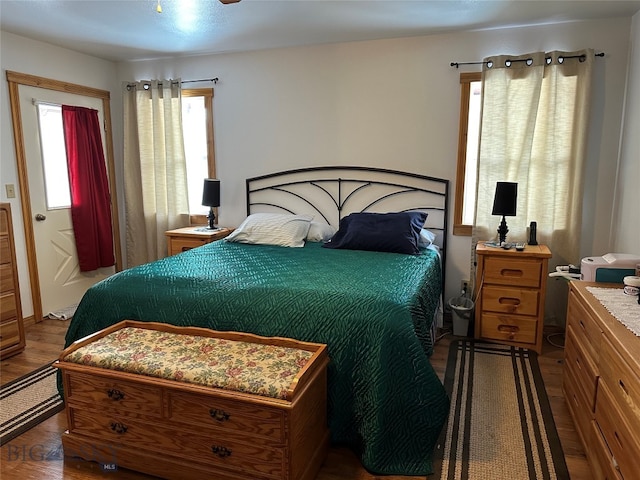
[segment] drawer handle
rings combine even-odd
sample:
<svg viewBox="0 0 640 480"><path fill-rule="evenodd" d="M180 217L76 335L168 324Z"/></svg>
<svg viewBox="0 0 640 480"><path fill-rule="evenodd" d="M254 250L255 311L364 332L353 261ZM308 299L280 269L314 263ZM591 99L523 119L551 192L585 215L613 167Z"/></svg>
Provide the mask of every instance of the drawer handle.
<svg viewBox="0 0 640 480"><path fill-rule="evenodd" d="M183 252L187 251L193 248L191 247L182 247L181 250Z"/></svg>
<svg viewBox="0 0 640 480"><path fill-rule="evenodd" d="M628 391L623 381L620 379L619 381L619 385L624 392L627 396L629 395Z"/></svg>
<svg viewBox="0 0 640 480"><path fill-rule="evenodd" d="M217 446L215 445L211 447L212 452L222 458L227 457L228 457L232 454L232 450L226 447L222 446Z"/></svg>
<svg viewBox="0 0 640 480"><path fill-rule="evenodd" d="M508 334L508 338L509 340L513 340L515 338L515 334L519 332L520 328L520 327L513 325L506 325L502 324L497 326L497 328L499 332Z"/></svg>
<svg viewBox="0 0 640 480"><path fill-rule="evenodd" d="M127 432L128 428L127 426L121 423L117 422L111 422L110 425L111 430L118 434L123 434Z"/></svg>
<svg viewBox="0 0 640 480"><path fill-rule="evenodd" d="M109 389L107 393L108 397L113 400L116 401L122 400L125 396L126 395L122 392L116 389Z"/></svg>
<svg viewBox="0 0 640 480"><path fill-rule="evenodd" d="M523 276L523 272L522 270L512 269L502 269L500 273L501 273L502 276L507 277L517 277L519 278Z"/></svg>
<svg viewBox="0 0 640 480"><path fill-rule="evenodd" d="M230 414L222 410L215 409L211 408L209 412L211 417L216 420L221 422L229 420L230 416Z"/></svg>
<svg viewBox="0 0 640 480"><path fill-rule="evenodd" d="M500 297L498 300L499 303L503 305L518 306L520 305L521 301L519 298L511 297Z"/></svg>

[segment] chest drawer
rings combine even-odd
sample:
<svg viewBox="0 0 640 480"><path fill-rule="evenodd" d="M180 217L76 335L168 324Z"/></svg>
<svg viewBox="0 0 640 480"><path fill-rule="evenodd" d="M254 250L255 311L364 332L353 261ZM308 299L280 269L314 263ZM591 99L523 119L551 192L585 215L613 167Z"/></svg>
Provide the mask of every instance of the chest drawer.
<svg viewBox="0 0 640 480"><path fill-rule="evenodd" d="M4 349L20 342L20 336L19 327L17 319L9 321L0 324L0 349Z"/></svg>
<svg viewBox="0 0 640 480"><path fill-rule="evenodd" d="M538 308L539 292L536 290L518 289L502 287L486 286L482 289L482 304L483 310L488 311L536 316L538 312Z"/></svg>
<svg viewBox="0 0 640 480"><path fill-rule="evenodd" d="M231 401L203 395L201 396L174 391L169 393L169 419L176 422L185 423L201 429L213 428L248 435L257 441L275 443L281 443L285 441L284 423L284 411L242 401Z"/></svg>
<svg viewBox="0 0 640 480"><path fill-rule="evenodd" d="M65 393L67 402L71 404L83 403L98 409L109 408L144 415L162 417L162 394L160 388L147 385L111 379L94 375L71 373L69 377L68 389Z"/></svg>
<svg viewBox="0 0 640 480"><path fill-rule="evenodd" d="M516 342L525 344L536 344L536 333L537 319L534 317L526 317L503 314L499 314L483 313L482 318L481 334L483 338L505 341Z"/></svg>
<svg viewBox="0 0 640 480"><path fill-rule="evenodd" d="M598 389L595 417L604 438L609 449L617 463L622 477L626 479L637 478L637 472L640 471L640 445L637 435L626 422L626 418L618 408L608 387L605 382L601 382Z"/></svg>
<svg viewBox="0 0 640 480"><path fill-rule="evenodd" d="M616 463L604 439L596 422L591 422L591 433L589 438L588 451L590 463L593 467L594 478L604 480L624 480L616 468Z"/></svg>
<svg viewBox="0 0 640 480"><path fill-rule="evenodd" d="M567 331L565 349L565 369L569 370L576 380L577 385L582 389L583 393L588 400L585 406L592 412L594 412L596 389L598 378L596 367L592 360L586 353L582 344L575 334L573 329L570 325Z"/></svg>
<svg viewBox="0 0 640 480"><path fill-rule="evenodd" d="M9 240L7 237L2 237L0 240L0 264L10 264L12 259Z"/></svg>
<svg viewBox="0 0 640 480"><path fill-rule="evenodd" d="M284 448L266 447L250 441L244 442L220 435L204 435L196 431L178 430L169 426L118 415L111 415L107 412L102 412L72 409L71 414L72 421L71 432L151 452L155 452L159 455L177 455L186 460L243 472L245 478L281 478L285 465Z"/></svg>
<svg viewBox="0 0 640 480"><path fill-rule="evenodd" d="M575 335L580 338L580 342L583 346L586 354L593 360L594 364L598 364L600 349L602 338L602 331L593 318L586 312L581 303L574 298L575 294L570 291L567 313L567 326L573 328Z"/></svg>
<svg viewBox="0 0 640 480"><path fill-rule="evenodd" d="M510 259L506 260L498 257L490 257L485 260L484 273L484 282L487 284L493 284L511 286L517 286L537 288L540 286L541 270L542 266L540 261L535 260L517 259Z"/></svg>
<svg viewBox="0 0 640 480"><path fill-rule="evenodd" d="M8 293L0 295L0 321L4 321L16 318L17 314L16 298L14 293Z"/></svg>
<svg viewBox="0 0 640 480"><path fill-rule="evenodd" d="M583 390L579 388L578 383L572 371L569 370L564 373L563 380L563 387L566 401L577 429L582 441L586 444L586 440L590 434L590 424L593 419L593 405L589 405L589 401L585 397ZM594 404L592 399L591 404Z"/></svg>
<svg viewBox="0 0 640 480"><path fill-rule="evenodd" d="M0 292L5 293L13 291L15 287L14 282L12 264L0 264Z"/></svg>

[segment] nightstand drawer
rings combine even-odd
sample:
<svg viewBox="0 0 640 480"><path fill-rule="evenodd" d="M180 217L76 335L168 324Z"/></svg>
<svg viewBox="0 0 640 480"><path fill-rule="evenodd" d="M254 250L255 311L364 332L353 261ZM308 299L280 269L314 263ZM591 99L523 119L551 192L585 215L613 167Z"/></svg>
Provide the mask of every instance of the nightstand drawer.
<svg viewBox="0 0 640 480"><path fill-rule="evenodd" d="M539 290L516 289L512 288L485 286L482 290L482 304L485 311L536 316L538 312Z"/></svg>
<svg viewBox="0 0 640 480"><path fill-rule="evenodd" d="M19 327L17 319L16 319L0 324L0 349L4 349L20 342L20 334Z"/></svg>
<svg viewBox="0 0 640 480"><path fill-rule="evenodd" d="M536 335L537 319L534 317L525 317L509 315L492 314L483 312L482 317L481 335L484 338L503 341L531 344L536 344Z"/></svg>
<svg viewBox="0 0 640 480"><path fill-rule="evenodd" d="M484 280L485 284L494 284L512 286L520 286L536 288L540 286L541 270L541 262L534 260L530 260L509 258L508 260L498 257L490 257L485 260Z"/></svg>
<svg viewBox="0 0 640 480"><path fill-rule="evenodd" d="M182 238L180 239L175 239L171 241L171 254L173 255L179 253L210 243L209 239L189 238L191 239Z"/></svg>

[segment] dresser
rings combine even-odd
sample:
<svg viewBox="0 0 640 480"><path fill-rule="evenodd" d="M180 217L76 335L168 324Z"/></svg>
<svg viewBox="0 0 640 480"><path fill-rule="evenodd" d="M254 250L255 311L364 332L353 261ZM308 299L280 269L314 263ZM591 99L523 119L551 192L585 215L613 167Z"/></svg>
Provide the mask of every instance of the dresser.
<svg viewBox="0 0 640 480"><path fill-rule="evenodd" d="M327 420L327 345L282 338L271 338L236 332L221 332L195 327L179 327L158 323L125 320L71 345L54 365L62 370L68 427L62 438L65 456L75 456L100 463L103 470L113 471L122 467L169 479L264 480L313 480L327 454L329 443Z"/></svg>
<svg viewBox="0 0 640 480"><path fill-rule="evenodd" d="M573 281L570 285L567 315L567 325L565 345L565 365L563 373L563 391L574 423L587 455L595 479L617 480L638 478L640 467L640 338L635 335L613 316L587 288L592 287L608 287L616 289L622 294L620 285Z"/></svg>
<svg viewBox="0 0 640 480"><path fill-rule="evenodd" d="M165 234L167 238L168 254L169 256L219 240L229 235L234 230L223 227L217 230L199 230L204 227L196 227L192 226L166 231Z"/></svg>
<svg viewBox="0 0 640 480"><path fill-rule="evenodd" d="M546 280L548 273L548 259L553 255L545 245L526 246L524 251L509 250L489 246L479 243L476 248L477 262L475 318L474 334L476 338L531 349L541 354L543 335Z"/></svg>
<svg viewBox="0 0 640 480"><path fill-rule="evenodd" d="M0 203L0 358L4 359L21 352L25 347L25 339L16 261L11 211L10 203Z"/></svg>

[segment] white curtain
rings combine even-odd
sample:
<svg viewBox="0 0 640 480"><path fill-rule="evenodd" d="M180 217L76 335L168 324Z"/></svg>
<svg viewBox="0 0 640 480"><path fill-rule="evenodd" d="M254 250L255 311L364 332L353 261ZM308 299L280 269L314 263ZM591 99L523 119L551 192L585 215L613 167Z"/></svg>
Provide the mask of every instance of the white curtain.
<svg viewBox="0 0 640 480"><path fill-rule="evenodd" d="M484 59L482 109L478 170L476 211L473 240L496 240L500 217L491 215L496 181L518 182L517 213L516 217L507 217L509 231L507 241L528 241L527 228L532 221L537 222L537 241L550 247L554 257L554 264L579 264L579 251L581 227L584 170L594 53L590 49L576 52L540 52L519 56L497 56Z"/></svg>
<svg viewBox="0 0 640 480"><path fill-rule="evenodd" d="M124 153L127 266L131 267L152 261L167 255L165 231L189 225L189 216L186 165L182 127L181 100L181 82L174 80L155 80L124 84Z"/></svg>

